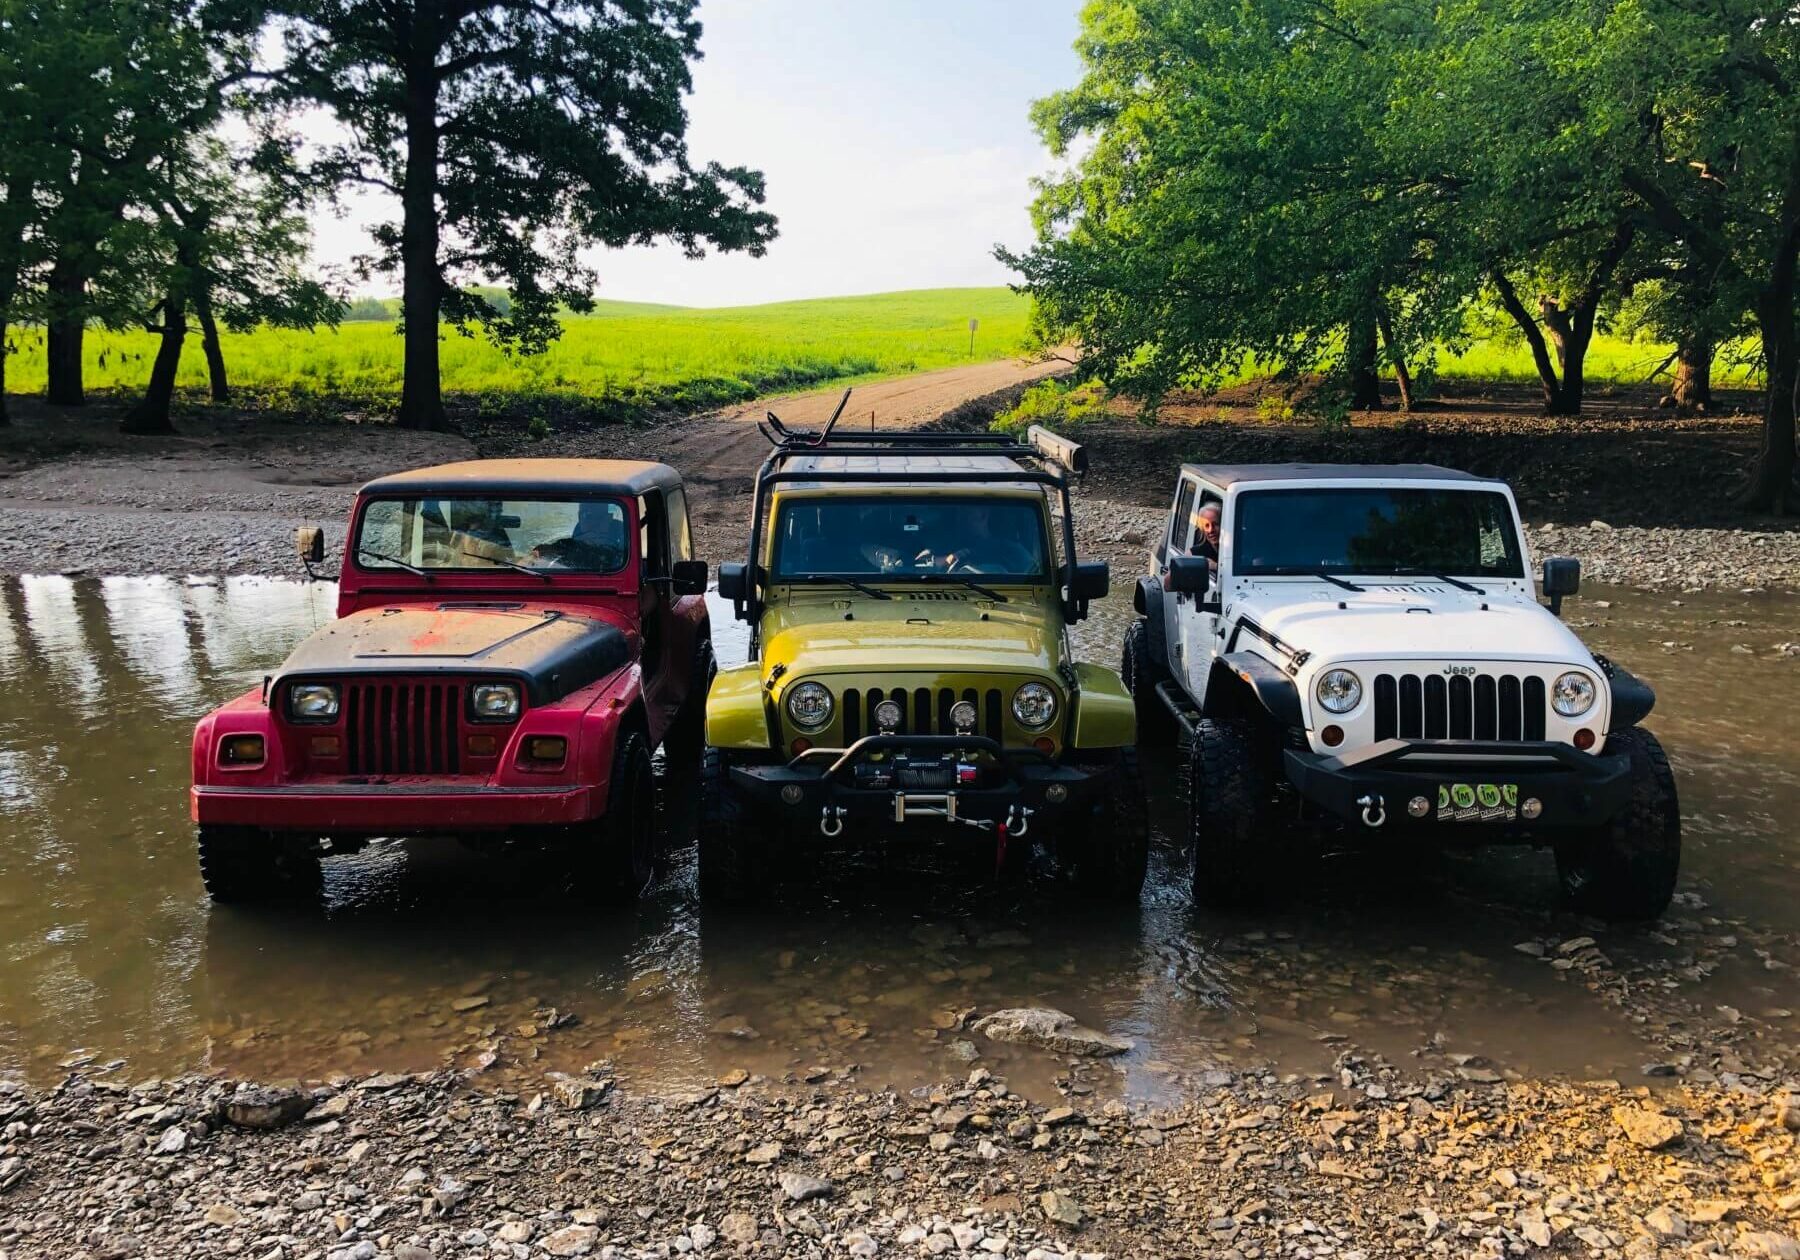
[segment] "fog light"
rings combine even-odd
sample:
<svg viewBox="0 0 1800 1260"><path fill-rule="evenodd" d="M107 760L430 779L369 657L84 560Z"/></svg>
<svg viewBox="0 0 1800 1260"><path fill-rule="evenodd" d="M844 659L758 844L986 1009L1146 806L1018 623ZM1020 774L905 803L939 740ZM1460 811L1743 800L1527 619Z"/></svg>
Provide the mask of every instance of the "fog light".
<svg viewBox="0 0 1800 1260"><path fill-rule="evenodd" d="M543 764L559 764L567 757L567 741L565 737L537 736L528 738L525 742L525 755L527 760Z"/></svg>
<svg viewBox="0 0 1800 1260"><path fill-rule="evenodd" d="M1048 803L1055 804L1062 804L1067 800L1068 790L1065 785L1057 783L1047 786L1045 793L1045 798Z"/></svg>
<svg viewBox="0 0 1800 1260"><path fill-rule="evenodd" d="M1574 746L1579 750L1586 751L1592 749L1596 742L1596 734L1592 729L1584 728L1577 731L1573 738Z"/></svg>
<svg viewBox="0 0 1800 1260"><path fill-rule="evenodd" d="M800 804L803 798L803 789L797 784L790 784L782 786L780 794L781 798L785 804L792 806Z"/></svg>
<svg viewBox="0 0 1800 1260"><path fill-rule="evenodd" d="M1407 806L1409 815L1414 818L1425 818L1430 811L1431 805L1427 797L1420 795L1410 799Z"/></svg>
<svg viewBox="0 0 1800 1260"><path fill-rule="evenodd" d="M487 735L472 735L466 739L466 749L469 755L475 757L492 757L496 755L497 749L497 740L495 736Z"/></svg>
<svg viewBox="0 0 1800 1260"><path fill-rule="evenodd" d="M341 755L341 742L337 736L314 736L309 743L309 752L311 757L315 759L335 759Z"/></svg>
<svg viewBox="0 0 1800 1260"><path fill-rule="evenodd" d="M1543 803L1537 798L1525 798L1520 807L1521 816L1527 820L1535 820L1540 817L1543 811Z"/></svg>
<svg viewBox="0 0 1800 1260"><path fill-rule="evenodd" d="M874 711L874 721L882 733L891 733L899 727L904 713L899 704L891 700L879 702Z"/></svg>
<svg viewBox="0 0 1800 1260"><path fill-rule="evenodd" d="M1047 756L1053 754L1055 749L1055 743L1050 737L1040 737L1034 741L1033 746L1039 752Z"/></svg>
<svg viewBox="0 0 1800 1260"><path fill-rule="evenodd" d="M950 711L951 723L958 734L965 734L972 732L976 727L978 715L975 704L966 700L955 702Z"/></svg>
<svg viewBox="0 0 1800 1260"><path fill-rule="evenodd" d="M1344 732L1342 728L1335 725L1329 725L1321 729L1320 736L1321 740L1327 747L1337 747L1343 742Z"/></svg>
<svg viewBox="0 0 1800 1260"><path fill-rule="evenodd" d="M222 764L233 765L260 765L265 759L265 738L259 734L239 734L225 737L220 746L220 759Z"/></svg>

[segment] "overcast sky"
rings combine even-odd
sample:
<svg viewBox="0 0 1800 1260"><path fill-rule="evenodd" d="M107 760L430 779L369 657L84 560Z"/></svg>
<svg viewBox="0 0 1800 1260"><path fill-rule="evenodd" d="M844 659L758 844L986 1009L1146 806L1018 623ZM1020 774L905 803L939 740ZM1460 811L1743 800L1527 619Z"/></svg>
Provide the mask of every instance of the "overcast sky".
<svg viewBox="0 0 1800 1260"><path fill-rule="evenodd" d="M703 60L695 66L689 138L692 158L759 167L768 177L768 207L780 218L780 237L761 260L728 254L691 262L667 248L596 252L601 297L697 305L724 305L902 289L1007 283L1009 275L990 255L996 241L1018 246L1029 241L1029 179L1051 165L1027 120L1030 101L1076 81L1077 0L701 0ZM366 247L365 225L392 212L365 200L345 220L321 216L314 235L318 262L339 265Z"/></svg>

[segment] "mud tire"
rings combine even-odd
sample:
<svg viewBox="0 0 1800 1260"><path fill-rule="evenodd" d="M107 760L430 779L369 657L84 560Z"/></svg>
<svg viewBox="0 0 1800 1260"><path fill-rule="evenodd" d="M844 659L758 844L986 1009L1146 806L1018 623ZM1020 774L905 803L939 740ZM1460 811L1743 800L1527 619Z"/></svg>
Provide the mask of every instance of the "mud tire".
<svg viewBox="0 0 1800 1260"><path fill-rule="evenodd" d="M702 752L700 772L700 808L697 833L697 868L701 900L719 906L739 906L752 902L768 889L771 871L778 860L773 829L758 823L728 785L726 753L708 745Z"/></svg>
<svg viewBox="0 0 1800 1260"><path fill-rule="evenodd" d="M705 707L711 684L717 672L715 653L710 638L702 638L697 645L690 678L694 680L694 686L675 722L665 734L663 745L665 759L671 770L686 771L698 763L705 746Z"/></svg>
<svg viewBox="0 0 1800 1260"><path fill-rule="evenodd" d="M1121 666L1122 679L1133 700L1136 713L1137 745L1141 747L1166 747L1176 742L1178 728L1174 717L1157 693L1156 686L1169 678L1166 654L1161 653L1163 635L1160 627L1153 627L1150 619L1141 617L1132 623L1125 635Z"/></svg>
<svg viewBox="0 0 1800 1260"><path fill-rule="evenodd" d="M1193 854L1193 897L1197 904L1219 907L1239 907L1259 904L1270 898L1293 845L1291 828L1276 815L1273 785L1266 761L1257 745L1255 728L1249 721L1201 719L1189 750L1187 777L1189 797L1189 846Z"/></svg>
<svg viewBox="0 0 1800 1260"><path fill-rule="evenodd" d="M567 886L572 897L600 904L627 904L637 899L654 879L660 823L655 782L647 738L635 728L622 729L615 742L607 811L603 817L578 828L570 843Z"/></svg>
<svg viewBox="0 0 1800 1260"><path fill-rule="evenodd" d="M1581 912L1616 921L1648 921L1661 916L1672 898L1679 872L1682 827L1677 792L1667 756L1654 735L1640 727L1610 734L1609 747L1630 752L1632 788L1628 806L1607 825L1585 830L1557 844L1555 852L1561 885L1572 906Z"/></svg>
<svg viewBox="0 0 1800 1260"><path fill-rule="evenodd" d="M297 842L252 827L203 825L197 828L198 861L202 880L210 899L219 904L249 904L316 899L323 881L318 855Z"/></svg>
<svg viewBox="0 0 1800 1260"><path fill-rule="evenodd" d="M1139 901L1148 866L1150 831L1144 781L1135 747L1121 749L1111 763L1103 789L1089 817L1062 819L1055 841L1058 875L1081 896L1097 901L1134 905Z"/></svg>

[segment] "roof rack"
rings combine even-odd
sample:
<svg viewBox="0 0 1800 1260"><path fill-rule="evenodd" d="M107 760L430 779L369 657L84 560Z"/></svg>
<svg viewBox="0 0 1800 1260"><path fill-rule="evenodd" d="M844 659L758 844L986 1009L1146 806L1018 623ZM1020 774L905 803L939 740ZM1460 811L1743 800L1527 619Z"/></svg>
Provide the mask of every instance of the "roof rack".
<svg viewBox="0 0 1800 1260"><path fill-rule="evenodd" d="M1029 428L1024 442L1011 434L988 431L898 430L835 431L852 391L847 389L823 430L790 429L772 410L766 413L766 421L757 421L759 429L774 448L771 464L784 455L853 450L867 454L876 449L899 451L915 450L940 455L998 455L1044 460L1058 465L1075 474L1085 474L1089 466L1084 446L1066 439L1034 424Z"/></svg>

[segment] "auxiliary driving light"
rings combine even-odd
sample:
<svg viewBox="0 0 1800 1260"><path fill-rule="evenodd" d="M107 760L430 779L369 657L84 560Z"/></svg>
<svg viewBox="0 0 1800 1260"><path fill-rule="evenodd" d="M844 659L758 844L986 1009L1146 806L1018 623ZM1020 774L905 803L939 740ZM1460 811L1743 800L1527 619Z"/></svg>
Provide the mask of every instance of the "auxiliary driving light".
<svg viewBox="0 0 1800 1260"><path fill-rule="evenodd" d="M780 795L784 803L790 806L794 806L801 803L804 793L800 785L791 783L782 787Z"/></svg>
<svg viewBox="0 0 1800 1260"><path fill-rule="evenodd" d="M966 700L955 702L950 711L951 723L958 734L967 734L973 732L977 724L978 713L975 704Z"/></svg>
<svg viewBox="0 0 1800 1260"><path fill-rule="evenodd" d="M264 761L266 753L264 736L258 734L240 734L225 737L220 746L220 760L222 764L239 766L258 765Z"/></svg>
<svg viewBox="0 0 1800 1260"><path fill-rule="evenodd" d="M874 712L875 723L882 733L887 734L897 730L902 720L903 712L899 704L891 699L878 703Z"/></svg>
<svg viewBox="0 0 1800 1260"><path fill-rule="evenodd" d="M1520 805L1520 815L1527 820L1535 820L1540 817L1543 811L1543 802L1537 798L1526 798Z"/></svg>
<svg viewBox="0 0 1800 1260"><path fill-rule="evenodd" d="M1059 782L1048 786L1045 791L1045 800L1051 804L1063 804L1068 798L1068 788Z"/></svg>
<svg viewBox="0 0 1800 1260"><path fill-rule="evenodd" d="M1421 795L1410 798L1407 808L1410 816L1417 819L1421 819L1427 816L1430 811L1431 803L1427 797Z"/></svg>

